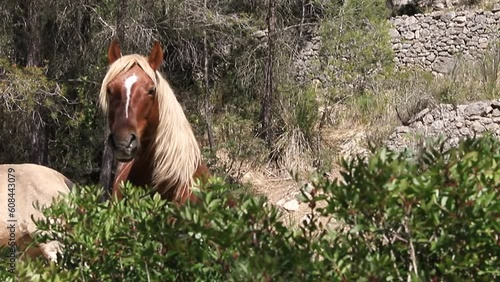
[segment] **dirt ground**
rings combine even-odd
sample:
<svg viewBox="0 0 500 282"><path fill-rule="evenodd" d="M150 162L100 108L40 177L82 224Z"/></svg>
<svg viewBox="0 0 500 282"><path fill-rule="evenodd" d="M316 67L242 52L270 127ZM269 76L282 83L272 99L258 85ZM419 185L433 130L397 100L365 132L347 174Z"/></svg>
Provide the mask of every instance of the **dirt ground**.
<svg viewBox="0 0 500 282"><path fill-rule="evenodd" d="M312 211L308 204L296 200L296 197L301 194L300 190L308 184L306 180L297 182L286 170L279 171L274 169L264 168L246 168L240 180L243 184L250 184L252 191L256 194L263 195L267 197L270 203L274 204L279 207L283 212L283 218L284 222L290 225L295 225L300 224L309 217ZM355 154L365 153L364 144L365 137L363 129L351 129L347 130L329 130L325 131L324 136L325 143L337 153L339 157L351 157ZM339 165L334 164L328 176L330 180L340 180ZM330 219L322 218L320 220L323 224L332 223Z"/></svg>

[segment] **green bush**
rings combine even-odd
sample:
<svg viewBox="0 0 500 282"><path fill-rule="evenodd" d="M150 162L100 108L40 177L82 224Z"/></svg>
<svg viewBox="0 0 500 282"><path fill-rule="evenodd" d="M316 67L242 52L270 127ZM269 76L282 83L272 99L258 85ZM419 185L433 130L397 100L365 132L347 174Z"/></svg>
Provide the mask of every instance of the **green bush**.
<svg viewBox="0 0 500 282"><path fill-rule="evenodd" d="M215 137L217 135L217 148L220 158L212 157L213 163L210 158L206 158L214 170L224 175L229 175L237 179L241 177L245 172L243 164L248 164L252 167L265 161L268 151L262 139L256 136L254 128L254 122L252 119L243 117L237 113L234 113L229 110L223 114L218 115L216 122L217 126L214 126Z"/></svg>
<svg viewBox="0 0 500 282"><path fill-rule="evenodd" d="M77 188L66 203L59 203L44 212L48 215L65 222L62 226L39 221L40 230L51 230L49 238L58 238L65 246L64 252L57 265L46 265L39 260L17 264L18 280L46 281L44 277L50 277L50 281L80 280L85 281L275 281L464 281L497 281L500 275L499 264L500 248L498 244L500 200L500 142L491 136L475 140L464 140L459 147L445 151L431 148L415 154L408 151L397 153L382 149L377 151L368 159L359 159L350 163L342 162L343 180L334 182L320 178L314 182L315 189L303 193L303 198L315 212L309 224L305 222L299 228L286 226L281 219L279 210L267 202L265 198L243 194L238 196L236 207L227 207L228 187L219 179L213 178L207 188L195 192L202 202L197 206L176 206L163 201L157 196L152 197L142 190L126 185L124 190L125 201L98 203L101 191L94 187ZM326 227L319 220L319 215L330 219L334 222ZM37 240L49 239L38 235ZM6 278L6 274L0 274L0 278Z"/></svg>
<svg viewBox="0 0 500 282"><path fill-rule="evenodd" d="M92 174L97 171L101 160L100 152L103 142L103 135L95 128L100 126L97 116L98 112L95 103L95 92L89 90L81 85L76 87L68 83L61 83L47 76L47 67L20 67L5 59L0 58L0 139L9 142L0 142L0 163L38 162L35 156L47 154L47 163L41 163L62 172L68 177L75 181L89 183ZM37 148L32 143L35 138L45 144Z"/></svg>
<svg viewBox="0 0 500 282"><path fill-rule="evenodd" d="M45 212L52 217L64 221L64 225L60 226L44 222L39 225L42 230L51 230L52 238L59 238L65 245L64 253L58 264L62 275L76 275L86 281L128 280L132 281L204 281L247 280L252 277L258 280L269 278L291 277L302 272L306 276L309 268L293 269L299 262L308 259L307 254L300 245L304 242L294 242L292 233L279 219L279 210L269 205L265 205L265 198L240 195L238 207L232 209L225 207L227 203L223 190L228 189L216 178L210 186L211 192L199 194L203 202L197 207L168 205L157 196L151 197L142 190L127 185L124 190L126 200L116 203L108 202L98 203L100 196L95 187L81 187L70 197L69 204L57 203ZM20 277L31 279L35 276L50 270L37 264L25 264L18 267ZM40 236L40 240L48 239Z"/></svg>
<svg viewBox="0 0 500 282"><path fill-rule="evenodd" d="M334 243L322 240L324 258L338 268L340 273L352 280L367 278L400 280L410 276L412 281L491 281L500 277L499 263L500 249L498 242L500 227L498 219L500 208L499 194L500 190L499 141L490 136L476 140L471 139L461 142L460 146L446 151L429 148L417 154L408 151L398 154L382 149L365 162L343 163L344 184L327 182L320 185L324 190L327 207L319 210L326 216L332 216L338 220L339 227L328 236Z"/></svg>
<svg viewBox="0 0 500 282"><path fill-rule="evenodd" d="M325 69L333 88L330 99L342 99L350 95L362 94L369 86L369 81L393 69L394 65L389 33L390 25L387 20L389 13L384 0L353 0L349 1L326 1L325 6L326 17L321 23L320 32L322 39L322 44L320 52L323 60L321 64Z"/></svg>

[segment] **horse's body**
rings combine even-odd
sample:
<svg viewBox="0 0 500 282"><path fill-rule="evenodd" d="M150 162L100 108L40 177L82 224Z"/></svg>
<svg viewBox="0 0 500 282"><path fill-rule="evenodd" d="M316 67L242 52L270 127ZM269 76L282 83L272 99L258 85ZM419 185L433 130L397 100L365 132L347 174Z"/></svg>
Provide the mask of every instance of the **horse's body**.
<svg viewBox="0 0 500 282"><path fill-rule="evenodd" d="M50 206L55 198L62 194L68 194L73 183L62 174L50 168L33 164L5 164L0 166L0 246L8 246L12 247L15 242L23 251L31 241L32 236L37 230L36 226L31 217L37 219L44 218L43 213L34 207L34 203L38 201L40 208ZM60 252L60 244L56 241L52 241L47 243L41 244L38 247L27 249L25 254L32 256L38 255L41 253L50 261L56 261L58 252Z"/></svg>
<svg viewBox="0 0 500 282"><path fill-rule="evenodd" d="M165 199L179 203L183 203L187 200L193 200L191 189L195 179L203 180L210 173L201 158L201 152L191 127L180 105L168 83L157 70L163 61L163 52L159 44L155 44L149 56L145 57L134 54L123 57L117 41L113 41L108 51L109 69L103 81L100 93L100 101L103 112L107 116L110 133L108 140L115 158L118 162L112 195L121 200L120 184L127 180L137 186L150 186Z"/></svg>

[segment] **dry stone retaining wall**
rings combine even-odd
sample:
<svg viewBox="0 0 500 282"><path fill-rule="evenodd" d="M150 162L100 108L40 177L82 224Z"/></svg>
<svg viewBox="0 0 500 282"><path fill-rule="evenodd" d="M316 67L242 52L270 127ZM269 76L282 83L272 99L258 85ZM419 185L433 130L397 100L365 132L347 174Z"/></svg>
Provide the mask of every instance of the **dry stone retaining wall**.
<svg viewBox="0 0 500 282"><path fill-rule="evenodd" d="M476 4L480 4L483 6L490 6L494 5L500 1L496 0L481 0L477 1L465 0L387 0L387 4L395 14L402 12L407 12L421 10L428 10L437 11L447 9L466 9Z"/></svg>
<svg viewBox="0 0 500 282"><path fill-rule="evenodd" d="M412 16L402 16L391 19L394 28L390 30L392 46L395 53L395 59L398 66L418 66L424 69L438 73L447 73L453 68L457 54L461 54L467 59L477 58L488 46L492 42L499 39L500 23L500 7L496 6L492 11L477 11L445 12L440 11L429 14L419 14Z"/></svg>
<svg viewBox="0 0 500 282"><path fill-rule="evenodd" d="M306 37L304 44L300 50L298 55L298 59L294 62L297 69L297 80L302 81L308 78L324 80L325 75L320 69L319 54L322 42L321 40L321 36L318 35L318 26L308 26L304 28L304 33ZM310 77L311 74L314 77Z"/></svg>
<svg viewBox="0 0 500 282"><path fill-rule="evenodd" d="M470 104L454 106L449 104L443 104L433 109L426 109L417 114L410 122L409 126L401 126L397 127L386 143L387 148L394 150L400 150L404 148L409 148L413 149L418 148L422 141L429 137L442 137L447 138L446 143L447 147L452 146L456 146L460 140L469 137L473 137L480 136L488 132L497 137L500 137L500 100L488 101L475 102Z"/></svg>
<svg viewBox="0 0 500 282"><path fill-rule="evenodd" d="M417 66L435 73L448 73L454 66L457 56L461 55L469 59L477 59L490 43L500 39L500 4L490 11L479 10L473 11L447 12L440 11L427 14L419 14L412 16L405 15L392 18L390 21L393 26L390 31L392 47L395 54L395 62L398 67L410 67ZM297 68L297 80L312 79L318 79L322 81L326 78L319 67L321 64L319 54L321 46L321 38L318 34L316 26L305 26L304 33L307 37L295 63ZM263 42L267 37L261 36Z"/></svg>

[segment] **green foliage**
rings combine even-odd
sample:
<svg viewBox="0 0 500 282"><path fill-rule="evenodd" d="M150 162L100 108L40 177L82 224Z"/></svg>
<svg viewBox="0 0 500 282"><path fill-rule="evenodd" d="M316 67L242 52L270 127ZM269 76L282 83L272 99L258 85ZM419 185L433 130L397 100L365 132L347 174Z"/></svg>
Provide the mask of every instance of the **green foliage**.
<svg viewBox="0 0 500 282"><path fill-rule="evenodd" d="M216 125L214 128L217 138L218 145L217 149L222 155L221 159L214 156L215 166L223 170L222 173L231 173L237 178L241 176L243 163L245 162L251 165L256 165L264 162L268 151L265 146L264 141L256 136L254 130L254 120L245 118L236 113L227 112L221 115L217 116Z"/></svg>
<svg viewBox="0 0 500 282"><path fill-rule="evenodd" d="M166 203L157 196L151 197L142 189L137 189L128 185L124 187L125 200L120 202L109 202L99 203L100 191L95 187L80 187L68 198L68 204L59 203L44 211L52 217L64 221L64 225L51 224L48 220L39 223L40 230L50 230L53 237L61 240L65 246L64 252L58 263L60 275L78 274L79 279L93 281L97 280L154 281L238 281L252 279L263 280L267 277L282 279L297 275L308 277L307 267L293 268L301 261L307 262L308 254L303 247L304 242L294 242L294 236L279 218L279 210L267 204L265 198L241 195L235 208L227 208L226 187L216 178L210 185L210 192L198 193L201 203L195 207L187 205L180 207ZM45 273L53 266L41 267L39 263L33 264L19 264L18 269L20 278L28 278Z"/></svg>
<svg viewBox="0 0 500 282"><path fill-rule="evenodd" d="M325 58L324 67L330 72L329 77L333 86L342 88L353 87L362 91L365 87L366 80L391 69L393 65L393 55L390 43L389 31L389 25L387 18L389 12L384 0L354 0L350 1L331 1L326 8L327 15L321 25L322 44L321 53Z"/></svg>
<svg viewBox="0 0 500 282"><path fill-rule="evenodd" d="M4 59L0 59L2 74L0 74L0 133L0 139L8 141L0 143L0 163L14 163L31 161L33 147L31 143L34 134L43 123L43 133L47 139L48 157L48 165L62 172L75 181L85 180L95 167L92 163L97 151L102 147L102 136L94 129L102 125L96 121L97 111L94 98L83 85L77 87L57 82L46 75L47 68L31 67L19 67Z"/></svg>
<svg viewBox="0 0 500 282"><path fill-rule="evenodd" d="M452 281L463 280L488 281L500 276L498 268L500 252L500 247L497 243L500 226L498 221L500 182L499 154L500 142L491 136L475 140L465 140L459 147L445 151L429 148L416 155L407 151L399 154L382 149L369 159L358 163L343 163L345 184L329 183L324 184L327 207L321 210L324 215L331 215L338 220L339 228L331 234L334 244L324 244L325 254L336 254L327 259L342 265L341 274L350 276L350 281L370 276L374 279L400 280L410 276L412 281Z"/></svg>
<svg viewBox="0 0 500 282"><path fill-rule="evenodd" d="M320 51L320 67L326 76L322 82L326 87L322 100L326 102L330 111L335 115L331 122L336 126L343 128L366 127L371 140L378 141L384 139L397 119L392 108L391 100L400 95L396 91L392 92L392 87L385 87L386 81L390 81L394 74L394 56L389 34L390 24L387 20L389 11L384 0L352 0L350 1L324 1L325 14L319 30L322 37L322 45Z"/></svg>
<svg viewBox="0 0 500 282"><path fill-rule="evenodd" d="M27 68L14 65L6 59L0 58L0 121L0 139L5 141L0 146L0 163L16 162L16 160L27 160L32 149L30 144L31 136L38 126L40 117L45 122L51 123L54 127L61 126L61 121L67 119L68 114L67 110L62 105L64 98L64 90L55 82L48 79L45 74L46 69L31 67Z"/></svg>
<svg viewBox="0 0 500 282"><path fill-rule="evenodd" d="M228 187L217 178L212 178L209 187L194 191L201 202L197 205L176 206L162 201L157 195L152 197L142 189L138 189L127 184L124 188L125 200L118 202L99 202L101 191L94 187L78 187L65 202L58 203L45 211L46 215L64 222L61 226L47 221L37 223L41 230L50 230L48 237L37 235L37 240L58 239L66 245L57 265L44 265L40 260L17 264L18 279L42 281L44 277L51 277L49 281L65 281L68 277L81 281L105 281L109 280L132 281L325 281L431 281L496 281L500 275L498 268L500 248L497 242L500 226L498 221L500 176L500 142L491 136L474 140L467 140L447 151L430 148L414 153L407 151L401 153L379 150L372 157L351 162L343 162L343 181L335 182L320 178L314 182L315 189L304 190L302 197L316 213L298 229L285 226L278 210L261 197L239 194L236 207L228 207ZM320 222L318 215L328 218L334 222L326 227Z"/></svg>

